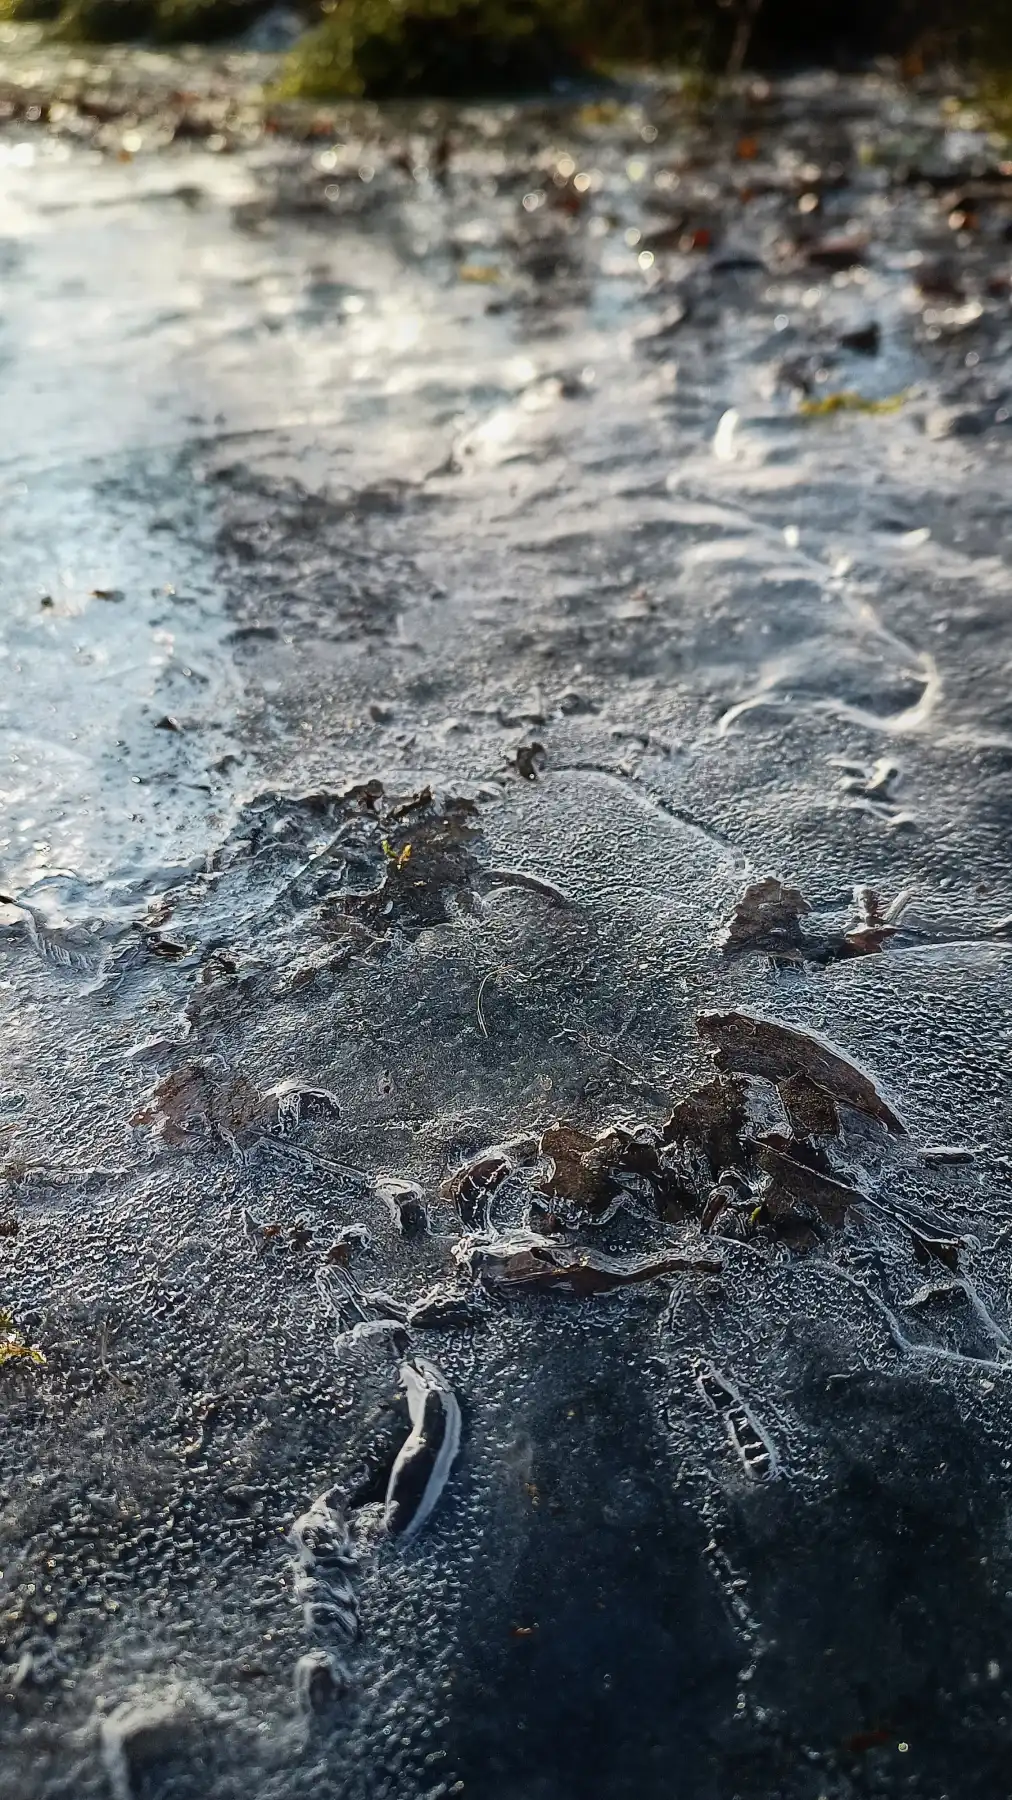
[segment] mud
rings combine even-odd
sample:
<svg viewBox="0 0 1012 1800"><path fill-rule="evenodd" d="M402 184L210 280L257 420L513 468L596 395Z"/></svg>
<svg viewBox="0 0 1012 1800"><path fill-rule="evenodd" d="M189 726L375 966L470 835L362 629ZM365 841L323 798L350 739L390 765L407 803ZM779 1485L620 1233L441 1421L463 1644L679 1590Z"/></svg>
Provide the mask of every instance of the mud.
<svg viewBox="0 0 1012 1800"><path fill-rule="evenodd" d="M1009 416L1012 405L1012 160L959 99L877 75L746 87L713 119L664 86L547 107L345 113L301 129L166 135L187 59L138 58L133 115L17 116L0 130L4 275L3 828L0 1332L25 1350L0 1365L4 1796L550 1800L678 1794L688 1800L988 1800L1008 1787L1011 1156L1009 1152ZM230 106L255 65L200 64ZM40 93L40 68L19 49L7 79Z"/></svg>

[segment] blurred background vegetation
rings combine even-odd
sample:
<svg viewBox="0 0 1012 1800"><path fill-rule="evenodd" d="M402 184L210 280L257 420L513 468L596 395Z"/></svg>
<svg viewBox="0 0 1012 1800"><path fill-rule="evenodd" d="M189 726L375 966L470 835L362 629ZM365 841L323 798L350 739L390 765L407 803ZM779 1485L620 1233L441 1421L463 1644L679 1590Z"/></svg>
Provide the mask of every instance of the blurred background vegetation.
<svg viewBox="0 0 1012 1800"><path fill-rule="evenodd" d="M287 60L286 91L312 96L473 95L533 90L563 78L630 63L672 63L720 73L748 66L779 67L811 61L847 66L884 54L903 57L914 69L945 58L976 63L988 72L1012 67L1012 0L293 0L305 32ZM164 43L234 37L277 8L277 0L0 0L0 13L13 18L51 21L60 34L101 42L143 38Z"/></svg>

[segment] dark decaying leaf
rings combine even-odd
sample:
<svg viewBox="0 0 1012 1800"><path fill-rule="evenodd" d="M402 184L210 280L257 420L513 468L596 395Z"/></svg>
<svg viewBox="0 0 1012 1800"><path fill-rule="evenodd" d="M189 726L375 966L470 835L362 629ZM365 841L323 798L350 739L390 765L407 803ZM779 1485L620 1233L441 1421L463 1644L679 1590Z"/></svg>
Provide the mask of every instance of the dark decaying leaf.
<svg viewBox="0 0 1012 1800"><path fill-rule="evenodd" d="M592 1135L566 1122L557 1122L542 1134L538 1150L548 1169L536 1186L549 1198L569 1205L592 1218L603 1219L619 1200L632 1205L637 1199L665 1218L680 1219L694 1207L694 1193L677 1156L666 1159L663 1133L650 1123L615 1123Z"/></svg>
<svg viewBox="0 0 1012 1800"><path fill-rule="evenodd" d="M825 238L820 242L803 247L809 265L831 271L845 271L863 264L866 259L867 247L863 242L842 238Z"/></svg>
<svg viewBox="0 0 1012 1800"><path fill-rule="evenodd" d="M458 1170L442 1184L441 1193L453 1202L465 1227L470 1230L481 1228L488 1222L488 1208L491 1197L500 1183L510 1172L511 1166L505 1157L493 1154L476 1159Z"/></svg>
<svg viewBox="0 0 1012 1800"><path fill-rule="evenodd" d="M896 928L891 926L871 926L858 924L848 928L844 935L844 943L848 955L854 956L880 953L889 939L895 935Z"/></svg>
<svg viewBox="0 0 1012 1800"><path fill-rule="evenodd" d="M871 356L877 354L881 340L881 328L877 321L871 320L866 324L852 330L841 332L839 339L840 346L857 354Z"/></svg>
<svg viewBox="0 0 1012 1800"><path fill-rule="evenodd" d="M488 1304L477 1291L463 1289L448 1282L435 1285L418 1296L408 1309L408 1323L410 1329L460 1329L482 1323L486 1317Z"/></svg>
<svg viewBox="0 0 1012 1800"><path fill-rule="evenodd" d="M770 876L750 885L739 900L732 915L717 940L726 955L756 950L788 962L809 961L822 964L880 952L897 931L896 921L909 896L902 894L887 908L877 890L865 884L854 888L854 916L844 931L815 926L806 931L800 921L813 911L800 890ZM870 794L872 790L862 783L860 792Z"/></svg>
<svg viewBox="0 0 1012 1800"><path fill-rule="evenodd" d="M438 807L428 789L380 816L378 842L375 847L385 858L380 886L342 898L341 906L349 915L361 918L376 928L397 925L409 929L444 923L452 919L451 901L468 906L482 862L477 853L482 837L476 802L451 796Z"/></svg>
<svg viewBox="0 0 1012 1800"><path fill-rule="evenodd" d="M844 939L848 954L854 955L879 953L898 927L893 922L894 910L885 906L877 889L867 885L861 885L854 888L855 921L845 930ZM866 787L865 792L869 794L873 791ZM900 896L900 907L905 896Z"/></svg>
<svg viewBox="0 0 1012 1800"><path fill-rule="evenodd" d="M427 784L418 792L401 801L390 806L384 816L386 821L393 823L424 814L433 806L433 789ZM477 808L470 801L465 804L476 812ZM381 792L383 784L377 784Z"/></svg>
<svg viewBox="0 0 1012 1800"><path fill-rule="evenodd" d="M804 942L799 921L812 910L800 890L773 877L768 877L751 884L741 896L730 919L721 932L719 942L726 955L751 948L794 955Z"/></svg>
<svg viewBox="0 0 1012 1800"><path fill-rule="evenodd" d="M594 1292L659 1274L657 1262L622 1264L583 1250L574 1251L559 1239L582 1223L603 1226L619 1205L641 1212L645 1202L660 1218L679 1223L694 1215L703 1231L745 1241L771 1235L801 1251L819 1242L825 1229L840 1230L855 1207L912 1230L925 1255L952 1256L952 1245L931 1235L932 1220L894 1199L880 1200L853 1183L818 1144L841 1134L838 1106L846 1104L902 1133L903 1125L870 1076L819 1034L746 1012L700 1013L697 1024L720 1073L678 1101L662 1124L617 1122L595 1132L563 1119L545 1128L540 1137L494 1146L452 1175L443 1187L469 1229L486 1234L466 1247L467 1267L491 1289L558 1288L574 1293ZM520 1173L528 1194L523 1233L500 1222L501 1237L492 1240L491 1199L505 1178ZM788 1133L763 1129L770 1116L758 1084L775 1086L787 1115Z"/></svg>
<svg viewBox="0 0 1012 1800"><path fill-rule="evenodd" d="M793 1133L800 1138L839 1135L840 1121L836 1103L830 1095L804 1075L800 1073L778 1083L777 1089Z"/></svg>
<svg viewBox="0 0 1012 1800"><path fill-rule="evenodd" d="M453 1201L465 1225L471 1230L490 1229L493 1196L506 1178L515 1171L526 1170L530 1188L556 1205L537 1209L544 1228L559 1229L568 1209L600 1221L622 1194L654 1200L660 1212L677 1185L672 1172L663 1166L660 1155L661 1137L655 1126L614 1124L593 1134L568 1121L556 1121L535 1138L519 1138L493 1147L449 1177L442 1187L442 1194ZM691 1197L683 1195L682 1214Z"/></svg>
<svg viewBox="0 0 1012 1800"><path fill-rule="evenodd" d="M178 1148L192 1148L194 1139L209 1136L213 1102L211 1084L204 1066L198 1062L181 1067L171 1072L158 1083L149 1101L131 1116L130 1123L135 1126L152 1126L166 1142Z"/></svg>
<svg viewBox="0 0 1012 1800"><path fill-rule="evenodd" d="M558 1122L544 1131L539 1142L539 1155L547 1161L547 1170L537 1184L540 1191L552 1198L563 1199L590 1211L603 1210L615 1188L609 1177L610 1160L595 1137L566 1122Z"/></svg>
<svg viewBox="0 0 1012 1800"><path fill-rule="evenodd" d="M131 1117L130 1124L153 1127L173 1148L191 1148L200 1141L215 1140L241 1151L266 1136L285 1139L291 1136L306 1116L335 1115L340 1109L333 1094L288 1079L263 1093L243 1075L224 1075L210 1069L205 1063L195 1061L170 1072L157 1084L148 1102Z"/></svg>
<svg viewBox="0 0 1012 1800"><path fill-rule="evenodd" d="M333 987L333 978L344 969L351 959L352 943L347 941L335 947L329 944L306 956L293 959L278 975L272 993L272 998L285 999L305 993L316 985ZM365 929L350 922L344 922L360 933L363 946L368 947L373 940Z"/></svg>
<svg viewBox="0 0 1012 1800"><path fill-rule="evenodd" d="M667 1275L688 1272L718 1274L722 1268L720 1261L712 1256L674 1252L617 1259L584 1247L563 1245L528 1234L521 1234L489 1243L461 1243L454 1253L472 1276L494 1293L558 1291L579 1299L620 1288L650 1282Z"/></svg>
<svg viewBox="0 0 1012 1800"><path fill-rule="evenodd" d="M353 815L356 811L369 814L375 813L384 794L384 784L379 779L371 778L366 781L353 784L338 793L328 789L319 789L288 797L288 803L293 809L320 816L326 816L336 810Z"/></svg>
<svg viewBox="0 0 1012 1800"><path fill-rule="evenodd" d="M227 870L255 860L281 882L274 904L317 909L317 926L328 936L343 936L351 950L374 950L393 929L411 934L452 921L478 904L477 897L493 886L522 886L559 905L568 905L567 896L547 880L522 870L489 868L478 803L465 795L437 794L429 785L407 796L387 793L382 782L373 778L340 792L324 789L301 795L261 794L243 810L242 820L214 866ZM304 970L293 968L289 980L311 982L315 972L311 962Z"/></svg>
<svg viewBox="0 0 1012 1800"><path fill-rule="evenodd" d="M189 952L189 947L180 941L169 937L159 931L147 931L142 934L141 942L144 950L150 955L164 961L173 962L182 960Z"/></svg>
<svg viewBox="0 0 1012 1800"><path fill-rule="evenodd" d="M504 1145L493 1146L456 1170L441 1184L441 1195L453 1203L463 1223L469 1231L489 1227L491 1203L497 1189L518 1164L532 1159L537 1154L537 1139L521 1138Z"/></svg>
<svg viewBox="0 0 1012 1800"><path fill-rule="evenodd" d="M806 1159L804 1146L796 1145L785 1139L778 1143L767 1140L759 1144L757 1164L770 1183L763 1193L763 1208L773 1220L793 1216L809 1217L814 1215L822 1222L838 1230L843 1224L851 1208L862 1203L861 1193L817 1166L817 1158Z"/></svg>
<svg viewBox="0 0 1012 1800"><path fill-rule="evenodd" d="M354 1222L338 1228L326 1252L324 1262L345 1267L350 1266L353 1250L367 1247L371 1241L367 1228L359 1222Z"/></svg>
<svg viewBox="0 0 1012 1800"><path fill-rule="evenodd" d="M258 1255L266 1250L302 1252L312 1246L314 1234L312 1227L301 1220L286 1224L276 1220L267 1222L256 1219L245 1207L240 1214L245 1237Z"/></svg>
<svg viewBox="0 0 1012 1800"><path fill-rule="evenodd" d="M211 1088L212 1103L210 1121L215 1135L234 1151L246 1149L274 1127L275 1112L273 1103L265 1103L264 1095L242 1074L228 1077Z"/></svg>
<svg viewBox="0 0 1012 1800"><path fill-rule="evenodd" d="M410 1181L382 1175L374 1182L374 1191L385 1204L398 1231L404 1236L415 1237L425 1234L428 1229L428 1215L422 1189L416 1184Z"/></svg>
<svg viewBox="0 0 1012 1800"><path fill-rule="evenodd" d="M837 1102L847 1105L875 1119L898 1134L905 1134L905 1126L881 1093L872 1078L854 1064L843 1051L809 1030L740 1011L720 1012L700 1012L696 1026L711 1052L717 1070L762 1077L777 1084L800 1074Z"/></svg>
<svg viewBox="0 0 1012 1800"><path fill-rule="evenodd" d="M719 1182L711 1188L706 1198L700 1220L700 1228L704 1233L723 1228L728 1216L735 1217L745 1208L754 1209L755 1200L749 1189L730 1182ZM740 1235L736 1229L731 1235Z"/></svg>
<svg viewBox="0 0 1012 1800"><path fill-rule="evenodd" d="M718 1077L692 1091L674 1106L661 1128L663 1143L679 1147L691 1146L701 1152L707 1163L711 1180L718 1180L725 1170L743 1166L745 1156L743 1144L749 1125L744 1084L735 1078Z"/></svg>

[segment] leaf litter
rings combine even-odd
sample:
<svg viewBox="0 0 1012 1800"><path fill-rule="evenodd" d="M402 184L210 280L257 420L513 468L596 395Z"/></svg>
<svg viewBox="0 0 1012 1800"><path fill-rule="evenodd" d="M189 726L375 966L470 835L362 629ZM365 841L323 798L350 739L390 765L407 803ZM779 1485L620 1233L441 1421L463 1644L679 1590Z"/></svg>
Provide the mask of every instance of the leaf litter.
<svg viewBox="0 0 1012 1800"><path fill-rule="evenodd" d="M271 936L299 920L305 945L280 973L281 991L309 990L319 978L339 971L351 954L381 954L393 940L414 940L423 931L450 925L482 910L485 898L496 888L512 887L533 893L555 907L570 904L559 887L530 870L493 865L485 838L482 803L469 795L435 791L429 784L409 793L391 790L375 776L340 789L319 788L295 795L266 791L248 803L207 874L193 891L179 894L183 906L203 897L205 918L226 928L232 945L246 944L260 956ZM255 909L237 918L243 899L255 902Z"/></svg>
<svg viewBox="0 0 1012 1800"><path fill-rule="evenodd" d="M910 890L902 890L891 902L884 901L877 889L864 883L854 887L851 915L841 922L819 920L801 890L770 875L750 884L742 893L729 920L720 928L716 944L728 956L750 952L763 952L779 962L825 965L841 960L881 952L901 927L902 916L912 900ZM807 927L801 922L806 919L814 921Z"/></svg>
<svg viewBox="0 0 1012 1800"><path fill-rule="evenodd" d="M344 1655L359 1633L355 1573L383 1540L420 1530L441 1500L460 1450L461 1406L449 1382L414 1348L417 1333L477 1330L503 1304L595 1306L634 1287L644 1293L722 1281L727 1253L742 1244L769 1256L812 1254L863 1218L887 1222L915 1256L960 1278L961 1238L901 1196L880 1197L882 1178L851 1164L842 1119L850 1111L894 1139L905 1136L905 1124L873 1076L821 1035L753 1012L701 1012L696 1026L714 1070L656 1119L617 1117L592 1125L561 1117L493 1143L450 1172L436 1194L397 1174L367 1171L327 1154L326 1137L342 1110L333 1092L292 1077L261 1086L217 1052L197 1052L163 1075L130 1122L153 1130L171 1151L226 1151L244 1168L259 1154L282 1158L317 1181L350 1182L378 1203L386 1227L414 1255L425 1242L448 1248L445 1275L411 1292L390 1293L361 1281L355 1264L369 1249L361 1228L348 1228L324 1248L317 1233L300 1223L243 1214L254 1253L296 1253L316 1260L316 1291L338 1328L337 1344L378 1346L410 1402L409 1428L385 1463L386 1497L349 1510L334 1493L313 1504L334 1543L334 1574L298 1559L295 1588L309 1629L322 1642L296 1674L297 1691L310 1709L345 1689ZM335 793L322 789L292 798L264 796L252 804L211 875L210 893L254 863L273 891L267 916L311 921L321 937L356 931L360 947L454 923L496 885L526 886L564 905L562 892L527 871L497 869L487 854L478 802L426 788L398 797L372 779ZM881 950L893 932L904 896L888 908L870 886L855 891L853 918L825 931L800 889L770 876L746 888L720 940L725 955L761 950L784 961L824 961ZM696 1382L750 1481L766 1481L780 1469L777 1448L730 1378L701 1363ZM184 1013L196 1045L211 1034L241 975L241 953L218 947L207 953ZM517 774L534 781L544 765L535 744L529 769L518 754ZM296 1141L307 1123L319 1128L310 1148ZM448 1210L456 1222L448 1240L441 1226Z"/></svg>
<svg viewBox="0 0 1012 1800"><path fill-rule="evenodd" d="M944 1263L958 1279L961 1240L932 1231L930 1219L900 1200L878 1200L871 1176L847 1165L842 1155L841 1110L851 1109L892 1139L904 1136L904 1125L873 1077L821 1035L752 1012L701 1012L696 1023L715 1073L676 1100L660 1120L613 1119L592 1130L563 1118L492 1145L452 1171L435 1197L399 1175L363 1173L290 1141L307 1120L331 1127L341 1113L333 1093L289 1078L262 1089L210 1059L192 1060L162 1078L132 1121L153 1128L171 1150L225 1147L244 1164L258 1148L300 1158L316 1180L330 1171L353 1176L381 1202L395 1231L407 1240L429 1233L431 1208L441 1203L457 1217L444 1278L405 1298L362 1284L353 1262L368 1249L368 1233L348 1227L316 1264L316 1287L342 1342L383 1345L410 1404L409 1430L368 1489L386 1481L385 1497L348 1508L334 1492L321 1496L297 1524L294 1592L316 1646L296 1670L296 1690L304 1705L328 1704L348 1686L344 1657L360 1636L357 1578L385 1538L409 1538L427 1523L447 1488L461 1444L461 1405L449 1381L413 1347L415 1333L473 1331L497 1303L564 1301L593 1305L621 1292L722 1279L726 1248L744 1241L763 1251L804 1255L845 1230L862 1211L890 1221L921 1258ZM766 1428L717 1365L699 1361L695 1380L749 1481L766 1482L779 1472L780 1456ZM273 1246L319 1255L312 1231L247 1216L246 1233L258 1255ZM624 1216L653 1234L649 1248L593 1242ZM769 1128L773 1103L779 1103L786 1129Z"/></svg>
<svg viewBox="0 0 1012 1800"><path fill-rule="evenodd" d="M915 1313L958 1294L978 1317L1000 1355L1006 1342L957 1266L962 1240L930 1236L905 1202L876 1199L871 1176L830 1153L841 1141L840 1108L851 1108L883 1131L886 1142L904 1134L903 1124L872 1078L838 1048L813 1032L749 1013L700 1013L697 1026L718 1072L677 1101L660 1122L619 1120L593 1131L564 1120L495 1144L451 1172L439 1194L463 1227L451 1240L448 1276L407 1302L362 1287L346 1258L331 1269L319 1292L352 1340L389 1343L411 1404L411 1428L390 1468L383 1507L351 1515L359 1559L387 1535L410 1535L427 1521L446 1486L460 1447L461 1407L446 1379L411 1348L413 1332L431 1329L463 1331L484 1323L488 1304L555 1297L590 1304L623 1290L722 1278L721 1240L805 1254L839 1233L865 1208L905 1234L918 1257L943 1261L954 1275L943 1294L939 1286L920 1288L908 1304ZM703 1357L692 1364L697 1391L718 1420L747 1480L764 1483L780 1474L781 1458L774 1440L729 1376ZM617 1250L589 1241L629 1206L638 1220L653 1218L667 1239L643 1250ZM313 1627L357 1636L357 1612L344 1589L338 1603L310 1601ZM768 1129L769 1088L781 1101L788 1130ZM900 1348L923 1352L896 1324L892 1335Z"/></svg>

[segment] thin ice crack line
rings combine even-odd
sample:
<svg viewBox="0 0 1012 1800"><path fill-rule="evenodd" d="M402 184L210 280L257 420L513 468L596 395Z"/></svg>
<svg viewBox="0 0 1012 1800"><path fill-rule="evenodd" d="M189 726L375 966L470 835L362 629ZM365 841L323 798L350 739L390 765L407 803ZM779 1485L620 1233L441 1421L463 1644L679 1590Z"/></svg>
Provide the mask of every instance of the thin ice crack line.
<svg viewBox="0 0 1012 1800"><path fill-rule="evenodd" d="M927 1360L939 1360L974 1371L1006 1375L1012 1374L1012 1359L1001 1360L977 1358L938 1345L918 1344L906 1337L899 1320L890 1307L863 1282L836 1265L822 1264L820 1272L833 1275L855 1289L885 1320L894 1343L904 1354Z"/></svg>
<svg viewBox="0 0 1012 1800"><path fill-rule="evenodd" d="M621 787L629 787L641 801L654 808L666 817L686 826L712 844L716 845L746 873L752 868L749 859L718 827L703 822L686 809L678 806L659 795L637 774L610 767L605 764L587 761L551 765L550 774L597 774Z"/></svg>

